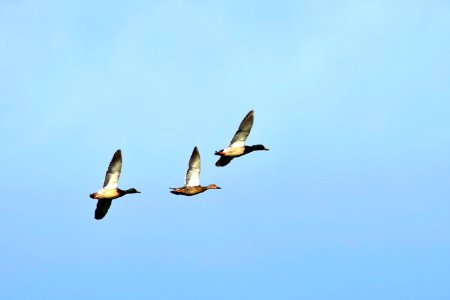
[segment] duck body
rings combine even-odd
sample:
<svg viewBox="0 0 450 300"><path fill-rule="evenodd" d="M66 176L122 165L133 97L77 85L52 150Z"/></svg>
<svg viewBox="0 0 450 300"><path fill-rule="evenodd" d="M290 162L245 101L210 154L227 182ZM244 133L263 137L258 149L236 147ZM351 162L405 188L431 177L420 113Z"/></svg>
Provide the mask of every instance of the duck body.
<svg viewBox="0 0 450 300"><path fill-rule="evenodd" d="M199 152L197 147L195 147L190 158L189 163L188 169L186 173L185 182L185 186L176 188L171 188L170 192L176 195L180 195L191 196L201 193L209 189L222 189L215 184L211 184L207 186L201 186L199 178L200 178L200 171L201 167L200 158Z"/></svg>
<svg viewBox="0 0 450 300"><path fill-rule="evenodd" d="M223 156L228 157L234 157L232 158L239 157L245 155L254 151L263 150L270 150L261 145L254 145L252 146L240 146L236 147L230 146L224 149L215 152L215 155Z"/></svg>
<svg viewBox="0 0 450 300"><path fill-rule="evenodd" d="M121 197L126 194L126 191L122 190L118 188L114 188L116 189L102 189L97 192L90 194L90 197L93 199L108 199L112 200Z"/></svg>
<svg viewBox="0 0 450 300"><path fill-rule="evenodd" d="M248 146L244 146L234 147L229 146L229 147L223 149L215 152L215 155L230 157L238 157L246 154L250 152L252 152L245 148L249 148Z"/></svg>
<svg viewBox="0 0 450 300"><path fill-rule="evenodd" d="M201 193L209 189L221 189L221 188L215 185L203 186L197 185L199 186L185 186L177 188L171 188L171 190L170 192L176 195L180 195L191 196Z"/></svg>
<svg viewBox="0 0 450 300"><path fill-rule="evenodd" d="M215 165L219 167L226 166L232 159L245 155L254 151L259 151L264 150L266 151L270 150L264 147L266 146L260 145L255 145L251 146L244 146L236 147L230 146L222 150L218 151L215 152L215 155L218 155L222 157L217 161Z"/></svg>

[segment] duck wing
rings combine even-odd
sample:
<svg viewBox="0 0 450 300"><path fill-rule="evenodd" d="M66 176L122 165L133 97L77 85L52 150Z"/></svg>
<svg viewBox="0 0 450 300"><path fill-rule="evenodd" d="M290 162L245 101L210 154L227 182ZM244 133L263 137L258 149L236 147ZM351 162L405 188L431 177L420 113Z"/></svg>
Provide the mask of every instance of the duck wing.
<svg viewBox="0 0 450 300"><path fill-rule="evenodd" d="M113 200L107 199L99 199L97 203L97 207L95 211L95 219L99 220L103 218L107 213L111 205L112 201Z"/></svg>
<svg viewBox="0 0 450 300"><path fill-rule="evenodd" d="M198 151L197 147L195 147L190 158L189 165L186 175L186 186L196 186L200 185L199 176L200 178L200 170L201 168L199 151Z"/></svg>
<svg viewBox="0 0 450 300"><path fill-rule="evenodd" d="M113 157L109 165L107 172L106 171L105 179L103 187L106 189L110 189L117 188L122 166L122 156L121 151L120 149L115 152Z"/></svg>
<svg viewBox="0 0 450 300"><path fill-rule="evenodd" d="M233 158L234 157L225 156L221 156L220 159L214 164L218 167L222 167L227 165Z"/></svg>
<svg viewBox="0 0 450 300"><path fill-rule="evenodd" d="M245 117L242 121L238 129L230 143L229 147L241 147L245 145L245 142L250 132L253 125L254 117L254 112L252 109Z"/></svg>

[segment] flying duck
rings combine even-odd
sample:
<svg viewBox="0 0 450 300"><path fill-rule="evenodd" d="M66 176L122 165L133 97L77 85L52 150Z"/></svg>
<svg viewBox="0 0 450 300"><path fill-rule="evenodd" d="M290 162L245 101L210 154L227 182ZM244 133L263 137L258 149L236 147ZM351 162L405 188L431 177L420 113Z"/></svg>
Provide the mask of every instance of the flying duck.
<svg viewBox="0 0 450 300"><path fill-rule="evenodd" d="M233 158L241 156L249 153L254 151L263 150L269 150L263 145L259 144L251 146L246 146L245 142L252 128L254 119L254 112L252 109L245 117L242 121L238 129L230 143L228 147L221 150L215 152L215 155L221 156L219 160L215 164L216 166L221 167L226 166Z"/></svg>
<svg viewBox="0 0 450 300"><path fill-rule="evenodd" d="M107 171L105 177L104 183L102 189L94 193L90 194L90 197L94 199L98 199L97 206L95 213L95 219L99 220L103 218L107 213L111 205L112 200L123 196L127 194L139 193L141 192L135 189L136 188L131 188L126 190L122 190L118 188L118 181L120 176L122 164L122 155L120 149L115 152L113 157L110 163Z"/></svg>
<svg viewBox="0 0 450 300"><path fill-rule="evenodd" d="M193 151L189 161L189 165L188 169L186 173L185 186L177 188L170 188L171 190L170 192L176 195L180 195L191 196L201 193L209 189L222 189L215 184L211 184L207 186L201 186L199 181L201 165L200 162L200 154L196 146Z"/></svg>

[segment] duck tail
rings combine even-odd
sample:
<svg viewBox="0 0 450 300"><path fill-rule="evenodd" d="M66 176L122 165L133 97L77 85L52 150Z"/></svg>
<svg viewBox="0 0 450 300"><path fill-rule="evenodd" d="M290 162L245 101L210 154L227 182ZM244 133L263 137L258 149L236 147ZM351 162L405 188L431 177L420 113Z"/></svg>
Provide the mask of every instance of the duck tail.
<svg viewBox="0 0 450 300"><path fill-rule="evenodd" d="M223 149L218 151L217 152L216 150L214 154L217 155L221 156L225 154L223 151L225 151Z"/></svg>

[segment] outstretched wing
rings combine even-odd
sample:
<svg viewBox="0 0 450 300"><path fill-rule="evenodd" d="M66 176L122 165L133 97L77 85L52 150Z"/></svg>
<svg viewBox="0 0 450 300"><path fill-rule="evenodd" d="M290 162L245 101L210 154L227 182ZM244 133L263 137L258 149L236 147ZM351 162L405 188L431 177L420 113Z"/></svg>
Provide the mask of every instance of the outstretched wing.
<svg viewBox="0 0 450 300"><path fill-rule="evenodd" d="M245 117L241 123L238 129L230 143L230 147L241 147L245 145L245 142L250 132L253 125L254 117L254 112L252 109Z"/></svg>
<svg viewBox="0 0 450 300"><path fill-rule="evenodd" d="M222 156L215 164L216 166L221 167L226 166L233 158L234 157Z"/></svg>
<svg viewBox="0 0 450 300"><path fill-rule="evenodd" d="M103 187L106 189L110 189L117 188L122 166L122 158L121 151L120 149L115 152L115 153L110 163L107 171L105 177L105 179Z"/></svg>
<svg viewBox="0 0 450 300"><path fill-rule="evenodd" d="M103 218L107 213L111 205L112 201L113 200L107 199L99 199L97 203L97 207L95 211L95 219L99 220Z"/></svg>
<svg viewBox="0 0 450 300"><path fill-rule="evenodd" d="M186 186L196 186L200 185L199 176L200 178L200 167L201 169L200 160L200 156L197 147L195 147L190 158L189 165L186 175Z"/></svg>

